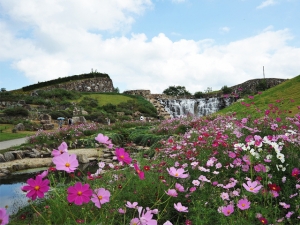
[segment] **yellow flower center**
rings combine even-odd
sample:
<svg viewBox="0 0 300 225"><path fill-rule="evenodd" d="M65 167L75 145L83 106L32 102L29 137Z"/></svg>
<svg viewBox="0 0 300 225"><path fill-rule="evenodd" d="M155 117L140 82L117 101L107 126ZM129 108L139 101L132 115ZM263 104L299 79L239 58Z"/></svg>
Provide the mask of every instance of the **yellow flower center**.
<svg viewBox="0 0 300 225"><path fill-rule="evenodd" d="M80 196L82 195L82 192L80 191L78 191L77 195Z"/></svg>
<svg viewBox="0 0 300 225"><path fill-rule="evenodd" d="M102 196L98 196L98 199L101 200L102 200L103 197Z"/></svg>
<svg viewBox="0 0 300 225"><path fill-rule="evenodd" d="M254 190L254 188L252 187L248 188L251 190Z"/></svg>
<svg viewBox="0 0 300 225"><path fill-rule="evenodd" d="M227 214L230 214L231 211L229 210L227 210Z"/></svg>
<svg viewBox="0 0 300 225"><path fill-rule="evenodd" d="M70 167L70 163L66 163L65 165L66 167Z"/></svg>
<svg viewBox="0 0 300 225"><path fill-rule="evenodd" d="M178 173L176 173L175 175L177 178L178 174Z"/></svg>
<svg viewBox="0 0 300 225"><path fill-rule="evenodd" d="M139 175L140 171L140 170L136 170L136 171Z"/></svg>
<svg viewBox="0 0 300 225"><path fill-rule="evenodd" d="M120 158L123 159L124 159L124 155L121 155Z"/></svg>
<svg viewBox="0 0 300 225"><path fill-rule="evenodd" d="M35 186L34 188L37 192L40 188L40 186Z"/></svg>
<svg viewBox="0 0 300 225"><path fill-rule="evenodd" d="M246 204L242 203L242 207L245 207L245 205Z"/></svg>

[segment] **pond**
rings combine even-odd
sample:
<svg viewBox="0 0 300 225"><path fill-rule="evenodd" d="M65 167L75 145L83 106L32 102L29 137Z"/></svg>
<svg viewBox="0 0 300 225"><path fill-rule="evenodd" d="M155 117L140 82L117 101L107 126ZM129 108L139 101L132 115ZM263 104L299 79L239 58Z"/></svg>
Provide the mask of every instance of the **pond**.
<svg viewBox="0 0 300 225"><path fill-rule="evenodd" d="M16 172L4 178L1 178L0 183L0 208L4 208L8 206L7 210L10 215L14 214L21 208L28 204L28 198L26 197L26 193L21 190L21 186L27 185L26 181L30 178L34 178L35 175L40 173L48 169L48 167L42 167L40 168L30 169ZM94 162L86 164L79 166L81 171L88 171L95 172L97 169L97 163Z"/></svg>

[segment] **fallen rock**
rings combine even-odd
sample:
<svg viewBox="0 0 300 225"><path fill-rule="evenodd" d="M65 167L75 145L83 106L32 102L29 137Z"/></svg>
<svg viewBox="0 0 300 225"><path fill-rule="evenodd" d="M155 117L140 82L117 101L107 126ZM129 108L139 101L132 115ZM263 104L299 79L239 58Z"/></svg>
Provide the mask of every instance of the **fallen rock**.
<svg viewBox="0 0 300 225"><path fill-rule="evenodd" d="M13 152L5 152L4 155L5 160L7 161L11 161L15 160L15 158L13 154L11 153Z"/></svg>
<svg viewBox="0 0 300 225"><path fill-rule="evenodd" d="M86 164L84 163L89 163L89 159L88 159L87 155L83 154L78 154L77 156L77 160L81 163Z"/></svg>

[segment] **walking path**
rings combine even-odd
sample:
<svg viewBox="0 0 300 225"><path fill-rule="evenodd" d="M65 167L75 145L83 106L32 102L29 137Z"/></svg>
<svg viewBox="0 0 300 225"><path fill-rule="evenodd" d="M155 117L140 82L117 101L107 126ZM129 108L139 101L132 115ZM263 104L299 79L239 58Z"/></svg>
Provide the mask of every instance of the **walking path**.
<svg viewBox="0 0 300 225"><path fill-rule="evenodd" d="M10 147L16 146L26 143L27 137L23 138L16 139L5 141L0 142L0 150L9 148Z"/></svg>

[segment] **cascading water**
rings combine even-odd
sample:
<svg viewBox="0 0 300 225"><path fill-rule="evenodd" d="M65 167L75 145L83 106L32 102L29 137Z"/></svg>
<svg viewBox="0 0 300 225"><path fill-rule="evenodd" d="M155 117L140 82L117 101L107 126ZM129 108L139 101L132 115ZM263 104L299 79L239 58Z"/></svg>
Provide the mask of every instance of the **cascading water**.
<svg viewBox="0 0 300 225"><path fill-rule="evenodd" d="M193 115L197 117L201 117L204 116L209 115L216 112L221 109L226 107L232 104L236 99L232 97L225 98L223 97L215 97L211 98L191 99L179 99L175 100L167 99L160 99L160 103L164 106L166 111L174 118L190 115Z"/></svg>

